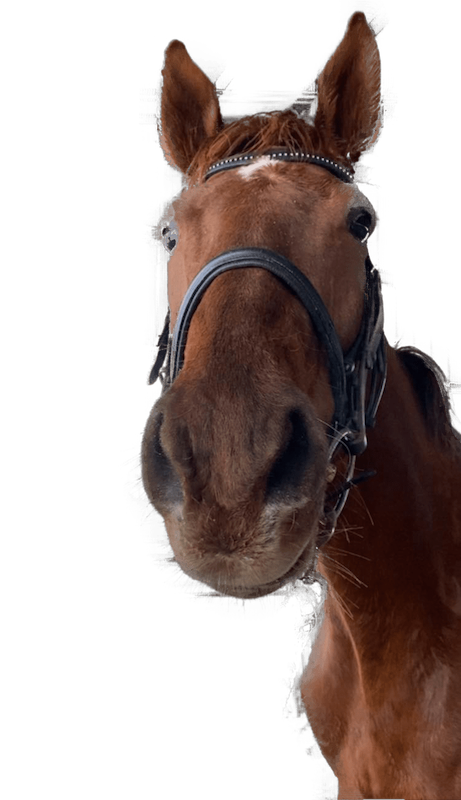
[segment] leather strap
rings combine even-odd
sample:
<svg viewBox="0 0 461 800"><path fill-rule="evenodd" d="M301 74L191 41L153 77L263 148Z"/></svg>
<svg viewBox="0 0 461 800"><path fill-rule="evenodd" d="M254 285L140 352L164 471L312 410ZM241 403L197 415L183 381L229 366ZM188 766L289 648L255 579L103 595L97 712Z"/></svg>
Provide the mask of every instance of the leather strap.
<svg viewBox="0 0 461 800"><path fill-rule="evenodd" d="M205 175L205 180L218 173L242 166L245 166L264 155L269 157L271 161L277 161L315 164L327 170L342 181L348 183L352 183L354 179L353 173L341 164L323 156L301 152L275 151L270 152L245 154L232 156L215 163L208 169Z"/></svg>
<svg viewBox="0 0 461 800"><path fill-rule="evenodd" d="M263 248L246 248L228 251L211 260L198 274L191 284L182 302L173 334L169 334L169 314L166 319L164 329L159 339L159 352L148 382L153 383L160 374L165 391L178 375L182 367L187 336L192 317L205 291L216 277L232 269L257 267L266 269L279 279L303 304L311 319L314 328L327 353L331 386L335 405L333 424L353 455L361 453L367 446L366 428L374 425L375 417L385 384L386 374L385 342L383 332L383 310L380 279L369 258L366 259L366 277L365 304L360 331L354 343L348 352L344 355L332 320L321 298L310 280L290 261L280 254ZM364 406L368 374L371 374L368 404ZM162 369L166 357L166 366Z"/></svg>
<svg viewBox="0 0 461 800"><path fill-rule="evenodd" d="M156 381L159 376L162 377L161 370L168 353L169 340L170 324L170 311L168 310L165 320L163 329L158 339L157 345L158 351L154 364L149 375L148 383L151 385Z"/></svg>
<svg viewBox="0 0 461 800"><path fill-rule="evenodd" d="M216 277L230 270L253 267L262 268L273 274L293 292L306 308L318 336L327 351L331 386L335 403L335 420L342 420L344 413L344 401L346 384L342 349L332 320L320 296L311 282L293 263L280 254L264 248L249 247L226 252L211 260L198 274L189 286L180 308L176 325L173 333L171 359L170 383L176 378L183 365L185 344L191 319L205 291Z"/></svg>

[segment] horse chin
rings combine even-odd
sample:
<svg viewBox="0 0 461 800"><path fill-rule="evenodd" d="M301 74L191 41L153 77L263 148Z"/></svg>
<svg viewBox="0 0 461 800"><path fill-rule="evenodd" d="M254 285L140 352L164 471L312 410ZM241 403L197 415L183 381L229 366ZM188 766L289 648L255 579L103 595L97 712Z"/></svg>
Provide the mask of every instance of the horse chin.
<svg viewBox="0 0 461 800"><path fill-rule="evenodd" d="M310 538L308 543L291 567L280 575L267 582L254 584L239 582L237 578L233 581L224 581L215 576L209 576L199 575L179 558L176 559L182 570L192 578L214 590L221 597L231 597L242 600L253 600L275 594L283 594L301 591L301 587L310 586L315 580L317 560L317 544L315 539Z"/></svg>
<svg viewBox="0 0 461 800"><path fill-rule="evenodd" d="M268 583L251 587L235 586L226 587L225 589L214 587L219 594L231 596L241 599L254 599L269 595L283 588L290 584L294 584L296 580L301 580L310 584L316 571L318 553L317 549L308 559L304 553L297 561L287 572L276 579Z"/></svg>
<svg viewBox="0 0 461 800"><path fill-rule="evenodd" d="M221 582L206 582L219 596L229 596L241 599L255 599L269 595L274 593L290 584L294 584L295 580L302 580L307 582L311 582L316 570L317 552L308 559L303 555L287 572L276 579L267 583L251 586L242 586L229 584L224 586Z"/></svg>

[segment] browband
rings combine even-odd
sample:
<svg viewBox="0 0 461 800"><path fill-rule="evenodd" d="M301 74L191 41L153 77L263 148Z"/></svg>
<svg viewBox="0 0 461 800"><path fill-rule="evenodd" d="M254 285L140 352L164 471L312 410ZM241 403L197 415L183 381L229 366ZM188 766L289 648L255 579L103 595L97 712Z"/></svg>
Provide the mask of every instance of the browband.
<svg viewBox="0 0 461 800"><path fill-rule="evenodd" d="M279 161L293 163L311 163L326 169L338 178L344 182L351 183L354 179L353 173L342 165L331 159L319 155L300 152L273 151L265 154L257 153L233 156L215 163L207 171L205 175L205 180L220 172L232 169L240 166L244 166L263 156L269 157L273 161Z"/></svg>

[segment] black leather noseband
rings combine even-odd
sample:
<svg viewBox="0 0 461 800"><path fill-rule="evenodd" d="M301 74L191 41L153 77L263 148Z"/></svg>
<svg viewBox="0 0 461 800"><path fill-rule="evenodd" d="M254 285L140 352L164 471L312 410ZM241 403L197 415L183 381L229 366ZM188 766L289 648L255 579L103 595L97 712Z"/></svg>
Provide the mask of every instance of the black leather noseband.
<svg viewBox="0 0 461 800"><path fill-rule="evenodd" d="M360 331L352 347L344 354L333 322L321 298L312 283L295 265L282 255L268 249L251 247L227 251L208 262L200 271L190 285L182 302L173 334L169 333L169 314L159 341L159 352L148 382L153 383L160 374L165 392L178 375L183 365L186 342L191 319L206 290L217 277L230 270L245 268L263 268L278 278L300 301L309 315L316 333L327 353L330 383L334 399L333 433L330 437L329 459L331 460L340 444L345 446L351 456L344 486L336 493L336 501L331 509L325 509L324 529L319 538L319 547L330 538L354 480L355 457L364 451L367 445L366 428L374 425L376 413L384 388L386 377L385 341L383 331L383 309L380 278L367 255L365 260L366 278L364 309ZM352 182L353 178L348 170L330 160L308 154L272 153L270 159L313 163L327 169L345 182ZM248 162L249 157L239 156L213 165L207 173L206 179L219 172L240 166ZM166 367L161 369L166 358Z"/></svg>
<svg viewBox="0 0 461 800"><path fill-rule="evenodd" d="M331 385L335 400L335 414L338 419L342 418L345 392L345 379L342 350L331 318L314 286L290 261L280 254L269 250L254 247L228 251L211 260L200 272L192 282L184 298L175 328L172 341L170 383L176 378L182 368L188 329L193 315L204 293L216 277L230 270L255 267L263 268L273 274L293 292L308 311L318 336L324 344L327 351Z"/></svg>

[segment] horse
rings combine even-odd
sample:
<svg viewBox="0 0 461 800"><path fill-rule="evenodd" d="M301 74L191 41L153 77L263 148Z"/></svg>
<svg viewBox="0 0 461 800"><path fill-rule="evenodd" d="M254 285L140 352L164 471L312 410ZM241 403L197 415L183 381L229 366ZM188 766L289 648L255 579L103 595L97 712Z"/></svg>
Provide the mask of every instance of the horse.
<svg viewBox="0 0 461 800"><path fill-rule="evenodd" d="M445 376L432 359L415 348L390 346L384 334L380 277L368 254L367 241L377 224L375 210L355 184L355 169L361 155L375 144L381 126L380 61L375 35L362 12L350 18L344 37L318 77L316 114L307 120L290 109L223 122L215 86L192 60L182 42L172 41L166 50L161 105L160 141L167 161L183 174L184 187L159 231L168 252L168 314L149 382L162 378L163 390L148 419L142 441L142 479L149 500L164 519L175 560L185 573L223 595L253 599L300 581L308 584L320 576L327 588L313 647L299 686L304 709L323 754L338 778L339 798L397 798L431 800L461 797L461 436L452 428Z"/></svg>

